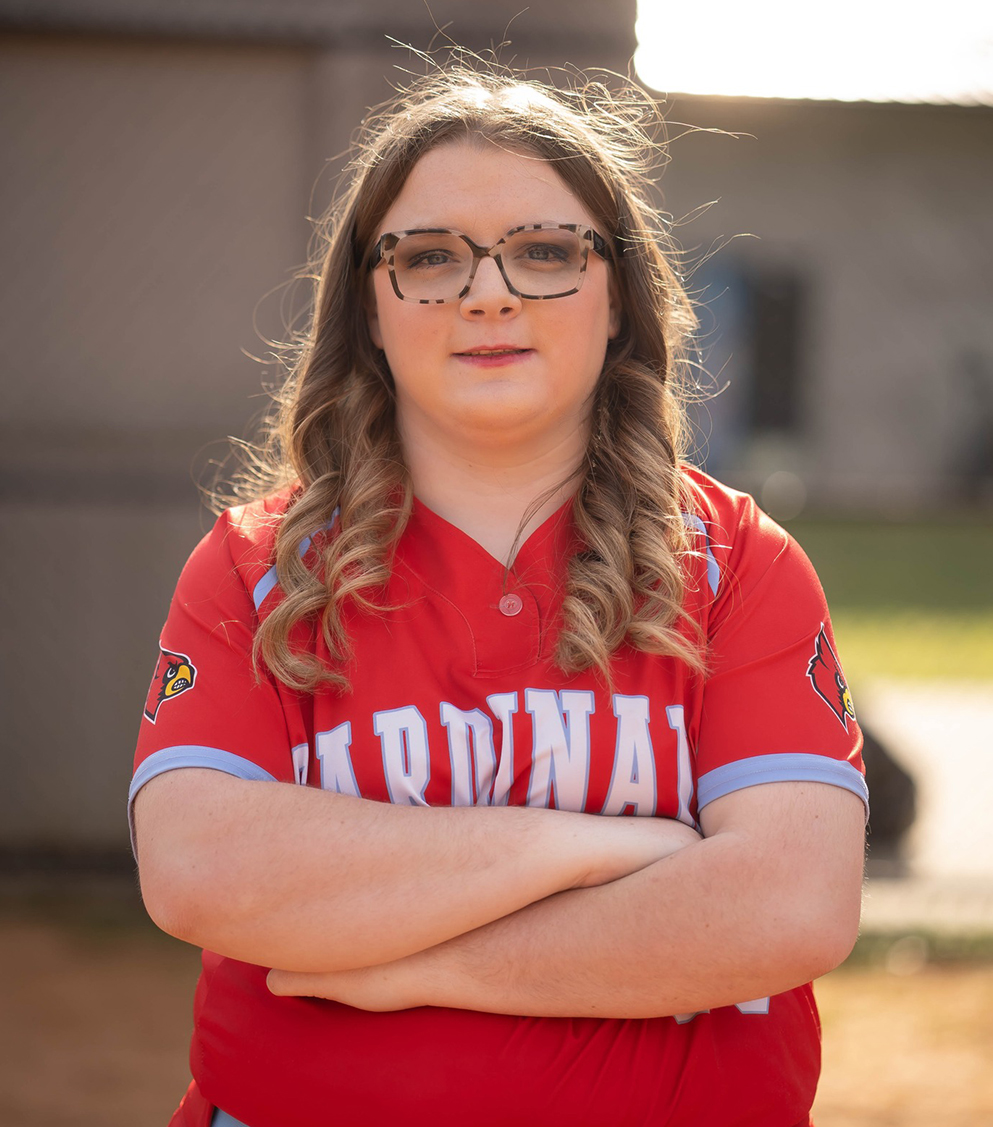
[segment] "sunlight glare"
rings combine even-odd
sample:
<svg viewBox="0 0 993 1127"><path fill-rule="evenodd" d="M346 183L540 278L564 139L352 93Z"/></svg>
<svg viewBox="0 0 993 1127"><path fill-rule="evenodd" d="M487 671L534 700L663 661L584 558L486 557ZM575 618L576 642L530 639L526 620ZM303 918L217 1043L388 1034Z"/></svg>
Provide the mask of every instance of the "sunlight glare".
<svg viewBox="0 0 993 1127"><path fill-rule="evenodd" d="M651 88L662 92L797 99L978 103L993 101L993 4L985 0L947 0L920 16L913 5L882 0L835 0L830 4L801 4L793 0L711 0L705 5L639 0L635 65L639 77Z"/></svg>

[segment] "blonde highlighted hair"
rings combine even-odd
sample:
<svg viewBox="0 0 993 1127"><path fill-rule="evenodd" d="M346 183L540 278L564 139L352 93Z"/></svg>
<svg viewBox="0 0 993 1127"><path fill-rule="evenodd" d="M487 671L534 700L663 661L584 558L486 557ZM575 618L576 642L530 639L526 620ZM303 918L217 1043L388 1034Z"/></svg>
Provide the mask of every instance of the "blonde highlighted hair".
<svg viewBox="0 0 993 1127"><path fill-rule="evenodd" d="M595 667L609 680L610 656L623 644L702 667L699 639L683 610L688 547L680 463L685 451L685 422L680 393L695 316L675 267L676 253L660 215L651 205L648 171L659 151L649 130L657 119L650 101L633 89L619 96L597 83L562 92L495 67L457 65L415 80L366 122L342 191L317 226L318 252L309 271L316 286L307 330L286 352L287 379L280 390L265 445L240 480L239 497L293 483L292 500L276 535L275 564L283 598L261 624L255 638L255 659L286 685L309 692L324 685L347 690L350 646L342 617L346 604L378 609L389 577L392 553L411 511L412 490L397 434L393 381L384 356L370 340L363 300L369 262L380 222L422 154L448 142L490 143L548 161L587 210L610 245L623 318L619 334L610 342L591 405L590 439L572 510L583 547L569 562L555 663L567 674ZM304 620L322 633L332 661L329 666L292 644L291 637ZM311 568L300 558L299 545L337 511L336 531L321 549L319 565Z"/></svg>

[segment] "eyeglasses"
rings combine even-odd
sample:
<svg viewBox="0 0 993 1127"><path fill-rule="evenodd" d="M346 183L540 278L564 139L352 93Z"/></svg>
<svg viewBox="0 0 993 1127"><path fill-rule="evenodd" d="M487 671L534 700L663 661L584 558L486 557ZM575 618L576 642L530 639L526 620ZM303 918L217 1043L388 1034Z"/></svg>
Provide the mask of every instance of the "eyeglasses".
<svg viewBox="0 0 993 1127"><path fill-rule="evenodd" d="M514 228L489 249L479 246L465 235L446 229L419 229L384 234L373 249L369 269L374 270L385 260L394 292L401 300L423 304L443 304L461 299L468 293L481 258L493 257L510 292L525 300L547 300L576 294L582 284L590 250L606 260L609 254L606 242L592 227L574 224L529 224Z"/></svg>

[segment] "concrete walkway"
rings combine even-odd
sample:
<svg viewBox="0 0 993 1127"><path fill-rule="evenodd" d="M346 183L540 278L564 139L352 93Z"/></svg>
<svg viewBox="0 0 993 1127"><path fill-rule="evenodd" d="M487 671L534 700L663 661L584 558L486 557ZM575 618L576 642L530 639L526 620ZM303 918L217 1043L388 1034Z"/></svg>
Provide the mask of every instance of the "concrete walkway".
<svg viewBox="0 0 993 1127"><path fill-rule="evenodd" d="M893 878L869 875L862 923L864 931L928 930L938 932L993 933L993 683L878 681L859 686L858 713L916 782L918 815L906 838L907 875Z"/></svg>

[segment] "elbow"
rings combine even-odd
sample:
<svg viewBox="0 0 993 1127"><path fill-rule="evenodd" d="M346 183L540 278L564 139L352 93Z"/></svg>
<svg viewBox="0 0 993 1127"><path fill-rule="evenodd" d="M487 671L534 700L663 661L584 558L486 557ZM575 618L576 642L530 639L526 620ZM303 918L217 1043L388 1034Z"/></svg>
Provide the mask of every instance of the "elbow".
<svg viewBox="0 0 993 1127"><path fill-rule="evenodd" d="M176 938L197 946L218 950L224 945L229 925L239 926L239 922L252 917L253 908L251 892L215 851L197 849L196 843L174 840L167 849L156 841L156 848L143 848L139 835L138 846L140 891L146 912L159 929Z"/></svg>
<svg viewBox="0 0 993 1127"><path fill-rule="evenodd" d="M194 859L174 855L165 860L139 862L139 875L142 898L148 915L159 929L176 938L193 945L238 957L238 937L254 930L261 913L255 888L230 866L198 857Z"/></svg>
<svg viewBox="0 0 993 1127"><path fill-rule="evenodd" d="M233 781L214 772L183 770L157 777L145 785L135 799L135 835L142 900L150 917L161 930L185 942L217 949L218 931L229 921L240 921L254 912L258 886L239 859L240 839L231 830L232 822L217 813L225 794L220 789Z"/></svg>
<svg viewBox="0 0 993 1127"><path fill-rule="evenodd" d="M147 913L159 929L176 938L200 946L206 945L205 922L209 919L208 906L212 906L214 913L223 910L221 891L204 864L195 864L173 851L167 856L143 855L139 846L139 877L142 899Z"/></svg>
<svg viewBox="0 0 993 1127"><path fill-rule="evenodd" d="M147 914L159 929L176 938L193 943L192 935L195 929L192 924L196 916L194 907L171 880L159 873L150 874L150 865L140 865L139 878L142 900Z"/></svg>
<svg viewBox="0 0 993 1127"><path fill-rule="evenodd" d="M830 898L803 904L794 903L778 946L782 964L791 967L792 986L815 980L837 968L848 958L858 938L861 909L861 890L857 894Z"/></svg>
<svg viewBox="0 0 993 1127"><path fill-rule="evenodd" d="M822 938L817 947L811 980L826 974L835 969L848 959L858 939L860 923L860 899L856 904L854 910L839 911L836 917L824 928Z"/></svg>

